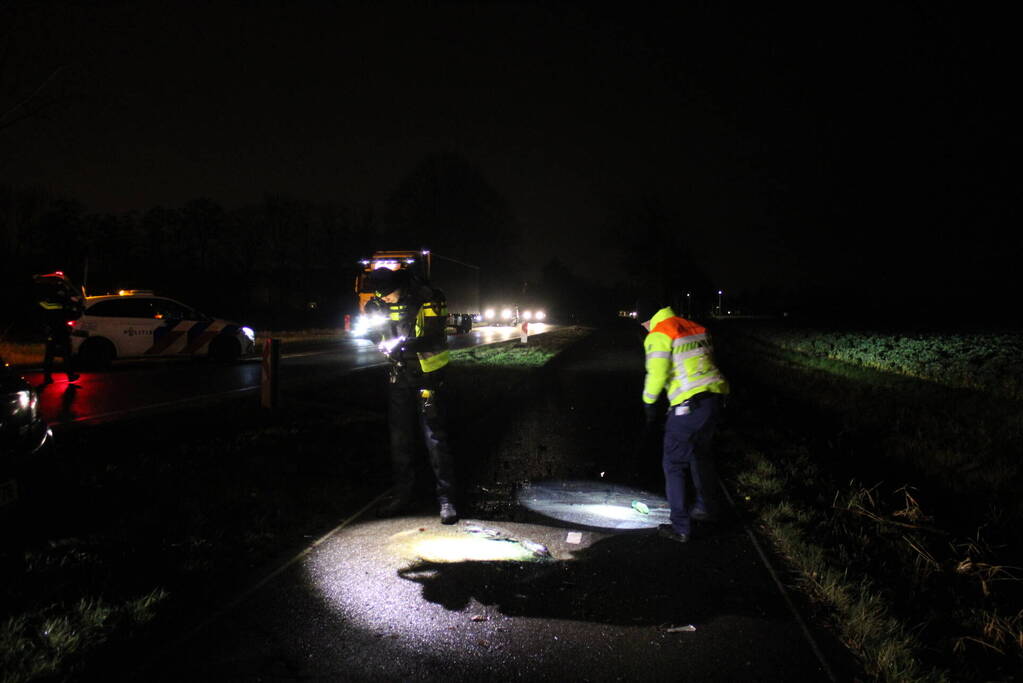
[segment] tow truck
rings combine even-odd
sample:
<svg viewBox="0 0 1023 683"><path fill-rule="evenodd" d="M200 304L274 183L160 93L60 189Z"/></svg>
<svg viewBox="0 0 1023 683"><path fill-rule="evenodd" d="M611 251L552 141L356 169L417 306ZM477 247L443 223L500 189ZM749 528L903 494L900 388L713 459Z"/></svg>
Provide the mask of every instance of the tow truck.
<svg viewBox="0 0 1023 683"><path fill-rule="evenodd" d="M386 316L367 310L367 305L375 296L369 274L380 268L386 268L393 271L408 270L421 277L442 291L446 297L448 311L447 326L454 334L465 334L471 331L474 324L483 320L478 308L478 268L451 258L435 254L427 249L402 251L376 251L371 257L360 261L360 269L355 280L355 291L358 297L358 312L350 327L351 335L358 337L369 337L386 322Z"/></svg>

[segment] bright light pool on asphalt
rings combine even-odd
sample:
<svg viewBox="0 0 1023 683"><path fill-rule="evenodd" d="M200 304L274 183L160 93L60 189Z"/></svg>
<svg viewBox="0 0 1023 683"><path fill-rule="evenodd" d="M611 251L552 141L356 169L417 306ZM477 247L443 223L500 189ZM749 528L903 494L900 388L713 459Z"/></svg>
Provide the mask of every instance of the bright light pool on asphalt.
<svg viewBox="0 0 1023 683"><path fill-rule="evenodd" d="M456 610L443 601L437 602L428 597L436 589L459 593L460 578L470 565L489 567L500 578L498 565L534 567L538 572L553 571L586 544L564 548L558 557L548 550L545 535L551 534L560 539L564 534L561 529L510 523L495 527L485 522L464 521L452 526L441 525L435 517L408 517L360 522L342 529L304 558L306 577L332 611L369 632L399 635L405 647L428 647L435 652L444 647L453 661L472 656L473 649L457 638L468 614L493 613L494 609L476 602L470 592Z"/></svg>
<svg viewBox="0 0 1023 683"><path fill-rule="evenodd" d="M600 481L568 480L551 480L526 484L518 491L517 502L525 508L549 518L569 523L592 527L622 530L652 528L669 522L669 508L665 498L637 488ZM632 507L634 500L646 504L650 514L643 514Z"/></svg>

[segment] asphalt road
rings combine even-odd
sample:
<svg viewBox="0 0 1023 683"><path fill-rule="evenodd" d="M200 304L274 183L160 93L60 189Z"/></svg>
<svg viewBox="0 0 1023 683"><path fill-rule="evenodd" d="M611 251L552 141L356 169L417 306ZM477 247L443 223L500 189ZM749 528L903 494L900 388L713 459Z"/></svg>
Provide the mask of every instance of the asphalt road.
<svg viewBox="0 0 1023 683"><path fill-rule="evenodd" d="M432 504L399 518L376 519L370 504L248 587L213 605L205 618L154 654L137 674L137 680L250 681L475 681L486 680L828 681L853 680L833 665L844 650L832 635L801 616L758 539L733 506L718 524L699 527L692 542L682 545L659 538L653 531L667 513L656 475L651 479L628 428L630 399L636 400L643 359L630 335L597 333L543 373L533 394L517 396L519 408L496 404L463 454L471 457L465 518L453 526L440 525ZM648 515L635 510L633 500L647 503Z"/></svg>
<svg viewBox="0 0 1023 683"><path fill-rule="evenodd" d="M147 679L228 681L321 680L630 680L695 681L832 680L747 537L735 529L704 543L681 546L658 538L649 530L611 532L547 523L496 523L471 519L452 527L441 527L434 515L379 521L365 515L342 528L239 605L198 628L192 637L144 672ZM532 555L529 543L545 546L550 557Z"/></svg>
<svg viewBox="0 0 1023 683"><path fill-rule="evenodd" d="M219 365L206 359L168 358L119 361L108 371L83 372L78 381L69 384L62 372L55 372L53 384L42 385L42 372L35 370L22 373L28 381L39 388L40 410L45 420L58 432L68 426L118 419L142 411L171 407L205 398L259 391L263 367L260 358L246 359L230 365ZM372 343L362 339L342 338L334 342L325 342L294 348L287 344L282 351L280 375L282 388L310 382L326 381L357 369L387 364ZM476 328L468 335L449 336L449 346L455 349L519 338L518 327ZM541 328L531 326L530 334L538 334L556 327L549 325Z"/></svg>

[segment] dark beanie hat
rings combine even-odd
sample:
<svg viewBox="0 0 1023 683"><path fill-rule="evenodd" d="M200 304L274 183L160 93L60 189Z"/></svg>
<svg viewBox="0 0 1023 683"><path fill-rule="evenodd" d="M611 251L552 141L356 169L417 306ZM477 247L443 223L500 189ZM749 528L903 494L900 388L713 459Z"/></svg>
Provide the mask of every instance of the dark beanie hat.
<svg viewBox="0 0 1023 683"><path fill-rule="evenodd" d="M408 275L406 271L402 270L394 271L387 268L377 268L371 272L371 280L374 290L378 296L385 296L400 288L404 287L408 281Z"/></svg>

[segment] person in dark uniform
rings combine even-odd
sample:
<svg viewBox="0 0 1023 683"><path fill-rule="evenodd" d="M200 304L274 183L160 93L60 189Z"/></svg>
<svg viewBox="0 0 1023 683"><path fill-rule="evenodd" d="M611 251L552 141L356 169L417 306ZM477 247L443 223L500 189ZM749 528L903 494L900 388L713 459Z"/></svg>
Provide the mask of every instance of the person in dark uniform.
<svg viewBox="0 0 1023 683"><path fill-rule="evenodd" d="M641 299L637 306L637 319L647 331L644 343L646 373L642 401L648 425L665 421L662 457L666 494L670 510L670 524L659 525L658 535L683 544L690 541L692 521L712 521L718 514L717 493L718 481L711 443L720 413L722 398L729 393L729 384L714 361L710 336L706 328L696 322L677 316L669 305L658 299ZM662 393L667 399L667 414L661 404Z"/></svg>
<svg viewBox="0 0 1023 683"><path fill-rule="evenodd" d="M459 520L455 504L455 481L454 460L448 441L445 404L445 369L449 360L445 330L447 314L446 301L443 293L409 271L380 268L372 273L377 304L388 316L386 331L378 348L392 360L389 375L389 428L394 489L391 496L378 510L378 516L392 516L407 511L412 500L415 480L414 453L417 447L417 432L424 440L435 479L441 523L452 524Z"/></svg>
<svg viewBox="0 0 1023 683"><path fill-rule="evenodd" d="M63 368L69 382L75 382L80 376L74 371L70 335L71 331L69 323L80 318L84 302L82 296L61 272L51 274L34 276L37 293L37 302L42 318L45 337L45 350L43 363L44 383L52 383L54 359L60 356L63 360Z"/></svg>

